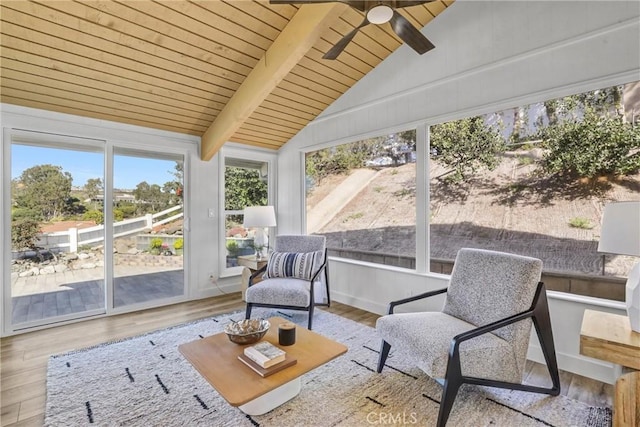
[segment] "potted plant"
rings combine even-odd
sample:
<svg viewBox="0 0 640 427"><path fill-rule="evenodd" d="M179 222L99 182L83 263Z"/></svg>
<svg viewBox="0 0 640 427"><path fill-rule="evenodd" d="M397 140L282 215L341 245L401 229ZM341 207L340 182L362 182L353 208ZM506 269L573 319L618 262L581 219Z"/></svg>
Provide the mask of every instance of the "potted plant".
<svg viewBox="0 0 640 427"><path fill-rule="evenodd" d="M161 254L165 256L172 256L173 254L171 250L169 249L169 245L166 243L162 243L161 250Z"/></svg>
<svg viewBox="0 0 640 427"><path fill-rule="evenodd" d="M182 256L183 254L183 248L184 242L183 238L179 238L174 242L174 246L175 254L179 256Z"/></svg>
<svg viewBox="0 0 640 427"><path fill-rule="evenodd" d="M154 255L160 255L162 248L163 242L161 238L152 238L150 242L150 247L149 252Z"/></svg>
<svg viewBox="0 0 640 427"><path fill-rule="evenodd" d="M227 257L227 267L237 266L237 257L241 249L238 244L234 239L229 239L226 241Z"/></svg>

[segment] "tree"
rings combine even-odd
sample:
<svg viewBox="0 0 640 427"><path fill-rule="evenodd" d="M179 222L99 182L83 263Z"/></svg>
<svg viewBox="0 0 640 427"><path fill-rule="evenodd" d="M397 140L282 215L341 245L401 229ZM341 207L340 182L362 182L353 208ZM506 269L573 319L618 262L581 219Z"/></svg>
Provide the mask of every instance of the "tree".
<svg viewBox="0 0 640 427"><path fill-rule="evenodd" d="M623 122L626 121L623 101L624 85L620 85L568 96L543 102L545 113L547 120L546 125L552 127L567 121L572 121L581 120L585 111L589 109L598 115L617 115ZM541 128L545 125L544 120L541 116L537 126Z"/></svg>
<svg viewBox="0 0 640 427"><path fill-rule="evenodd" d="M179 204L182 204L182 185L175 181L169 181L164 184L162 188L162 192L167 196L165 197L167 205L171 206Z"/></svg>
<svg viewBox="0 0 640 427"><path fill-rule="evenodd" d="M163 186L163 192L169 195L169 205L181 204L183 199L184 171L184 166L183 162L176 161L172 174L176 180L167 182Z"/></svg>
<svg viewBox="0 0 640 427"><path fill-rule="evenodd" d="M142 205L144 205L150 208L151 212L156 212L167 206L168 196L166 195L158 184L150 184L145 181L141 181L136 187L133 193L137 201Z"/></svg>
<svg viewBox="0 0 640 427"><path fill-rule="evenodd" d="M262 206L267 205L268 199L268 193L267 182L261 178L259 169L251 169L239 167L233 167L227 166L225 169L225 210L242 210L248 206ZM242 222L242 217L238 215L231 215L226 218L226 228L227 230Z"/></svg>
<svg viewBox="0 0 640 427"><path fill-rule="evenodd" d="M495 129L486 125L483 118L478 116L431 126L430 134L431 156L436 161L450 169L438 178L446 177L449 182L460 182L467 176L482 168L493 169L500 163L500 156L506 149L506 144L499 132Z"/></svg>
<svg viewBox="0 0 640 427"><path fill-rule="evenodd" d="M260 171L256 169L250 169L238 167L225 167L225 210L241 210L248 206L257 206L266 205L268 201L267 182L260 177Z"/></svg>
<svg viewBox="0 0 640 427"><path fill-rule="evenodd" d="M416 134L415 130L408 130L389 135L383 138L381 142L382 144L381 149L376 149L370 151L379 156L386 156L392 159L394 166L410 162L412 153L415 153L416 149Z"/></svg>
<svg viewBox="0 0 640 427"><path fill-rule="evenodd" d="M95 200L99 194L103 194L104 186L101 178L92 178L87 180L86 184L84 186L84 190L87 196L90 200L94 201L94 209L96 209L96 205Z"/></svg>
<svg viewBox="0 0 640 427"><path fill-rule="evenodd" d="M64 172L60 166L56 166L48 164L31 167L25 170L18 179L15 201L16 207L30 209L39 213L43 219L48 221L55 217L63 214L71 193L72 181L72 175L68 172Z"/></svg>
<svg viewBox="0 0 640 427"><path fill-rule="evenodd" d="M542 167L544 171L576 177L586 177L590 178L612 174L631 174L640 170L640 128L624 121L623 117L617 113L601 115L593 109L588 108L585 112L583 121L567 121L547 128L543 136L544 145L549 150L543 158Z"/></svg>
<svg viewBox="0 0 640 427"><path fill-rule="evenodd" d="M341 145L320 150L307 154L305 161L306 167L306 174L316 182L320 182L324 178L331 175L348 173L351 169L364 167L366 161L383 153L385 137L378 137Z"/></svg>

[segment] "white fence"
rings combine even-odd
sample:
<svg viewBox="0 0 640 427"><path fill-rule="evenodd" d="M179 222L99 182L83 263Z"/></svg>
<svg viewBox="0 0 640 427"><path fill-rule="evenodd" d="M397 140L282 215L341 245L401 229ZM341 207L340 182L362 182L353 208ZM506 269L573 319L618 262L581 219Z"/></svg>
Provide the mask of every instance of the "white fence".
<svg viewBox="0 0 640 427"><path fill-rule="evenodd" d="M86 245L94 245L104 240L104 225L96 225L98 226L80 229L73 227L65 231L56 232L43 234L39 236L37 245L46 249L52 249L56 248L60 251L67 252L77 252L79 247ZM135 234L144 231L148 231L157 226L171 222L183 217L184 213L182 205L178 205L155 214L147 214L144 216L125 220L113 223L114 234L114 238Z"/></svg>

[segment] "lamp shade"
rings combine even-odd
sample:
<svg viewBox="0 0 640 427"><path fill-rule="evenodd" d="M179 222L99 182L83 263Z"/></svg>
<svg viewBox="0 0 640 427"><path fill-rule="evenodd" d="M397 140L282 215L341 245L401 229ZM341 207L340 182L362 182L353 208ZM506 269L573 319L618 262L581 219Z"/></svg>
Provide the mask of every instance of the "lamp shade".
<svg viewBox="0 0 640 427"><path fill-rule="evenodd" d="M244 227L269 227L276 226L276 220L275 211L273 206L252 206L244 208L244 219L243 223Z"/></svg>
<svg viewBox="0 0 640 427"><path fill-rule="evenodd" d="M627 201L625 202L616 202L605 205L602 222L598 252L600 252L623 255L640 256L640 201Z"/></svg>

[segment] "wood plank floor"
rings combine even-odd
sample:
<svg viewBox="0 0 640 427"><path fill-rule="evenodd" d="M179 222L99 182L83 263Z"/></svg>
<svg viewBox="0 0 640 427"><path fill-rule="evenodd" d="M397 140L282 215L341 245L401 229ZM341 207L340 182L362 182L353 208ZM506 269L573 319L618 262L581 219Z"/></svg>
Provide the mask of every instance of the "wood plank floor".
<svg viewBox="0 0 640 427"><path fill-rule="evenodd" d="M231 311L244 309L244 304L240 298L240 292L218 297L194 301L127 314L91 320L1 339L0 364L1 426L43 426L46 395L46 370L48 358L53 355L110 341L138 335L147 332ZM561 371L562 394L592 405L612 405L613 387L590 379ZM328 311L373 327L378 315L334 302ZM524 381L533 384L547 383L545 367L529 361Z"/></svg>

